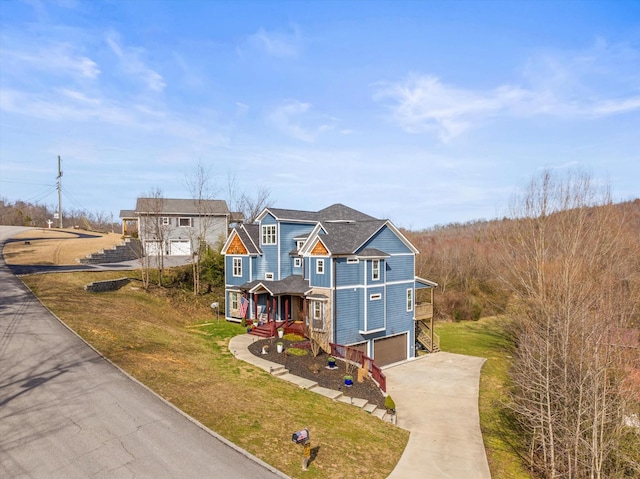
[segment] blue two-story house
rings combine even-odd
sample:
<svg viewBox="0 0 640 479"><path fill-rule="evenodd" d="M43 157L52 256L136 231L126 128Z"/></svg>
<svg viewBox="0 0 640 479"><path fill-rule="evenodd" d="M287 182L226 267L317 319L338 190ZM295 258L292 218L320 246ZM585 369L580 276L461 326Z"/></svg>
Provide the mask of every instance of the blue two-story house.
<svg viewBox="0 0 640 479"><path fill-rule="evenodd" d="M418 251L391 221L378 219L340 204L335 204L317 212L267 208L258 216L254 224L243 224L232 230L222 250L225 257L225 316L228 321L240 321L244 318L257 322L289 323L296 322L308 325L323 348L328 351L330 343L351 346L361 350L380 366L406 360L415 356L416 341L429 344L426 349L436 350L432 325L426 323L433 318L433 289L437 284L415 276L415 257ZM419 291L426 291L426 300L418 303L416 298Z"/></svg>

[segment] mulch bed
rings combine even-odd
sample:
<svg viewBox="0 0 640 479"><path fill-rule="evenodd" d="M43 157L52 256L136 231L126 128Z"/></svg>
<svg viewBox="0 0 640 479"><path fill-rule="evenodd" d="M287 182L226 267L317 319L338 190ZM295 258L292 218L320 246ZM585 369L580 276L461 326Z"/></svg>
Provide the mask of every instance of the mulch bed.
<svg viewBox="0 0 640 479"><path fill-rule="evenodd" d="M292 374L315 381L320 386L341 392L349 397L365 399L383 409L385 396L375 382L368 377L360 384L357 380L357 369L352 374L354 379L352 387L346 387L343 379L346 373L344 361L336 359L336 369L327 369L329 355L322 350L317 357L313 357L310 350L305 356L290 355L286 353L287 349L294 347L306 350L309 346L308 341L301 342L288 340L284 339L258 339L249 346L249 351L255 355L269 361L283 365ZM284 352L278 354L276 344L280 340L284 345ZM262 354L263 346L267 346L267 354Z"/></svg>

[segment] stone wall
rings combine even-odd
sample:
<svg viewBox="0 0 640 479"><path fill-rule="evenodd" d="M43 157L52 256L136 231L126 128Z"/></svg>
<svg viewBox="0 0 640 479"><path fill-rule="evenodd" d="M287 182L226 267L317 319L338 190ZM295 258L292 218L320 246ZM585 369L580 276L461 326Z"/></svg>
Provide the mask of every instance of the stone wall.
<svg viewBox="0 0 640 479"><path fill-rule="evenodd" d="M98 281L88 284L84 286L85 291L92 292L101 292L114 291L119 289L130 282L132 279L124 277L119 279Z"/></svg>

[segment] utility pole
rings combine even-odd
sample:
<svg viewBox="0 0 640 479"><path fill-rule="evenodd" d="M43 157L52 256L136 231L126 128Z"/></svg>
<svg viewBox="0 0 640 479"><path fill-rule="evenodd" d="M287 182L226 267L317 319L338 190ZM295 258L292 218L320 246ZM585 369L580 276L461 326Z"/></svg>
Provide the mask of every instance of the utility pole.
<svg viewBox="0 0 640 479"><path fill-rule="evenodd" d="M57 187L58 193L58 212L59 224L59 228L63 228L62 210L61 195L61 180L62 176L61 165L61 159L59 155L58 156L58 178L57 176L58 183Z"/></svg>

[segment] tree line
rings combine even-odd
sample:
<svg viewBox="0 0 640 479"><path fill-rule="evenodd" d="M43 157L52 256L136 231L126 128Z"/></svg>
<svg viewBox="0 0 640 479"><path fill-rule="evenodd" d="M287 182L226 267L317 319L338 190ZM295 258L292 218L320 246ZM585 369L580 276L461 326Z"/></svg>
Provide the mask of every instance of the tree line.
<svg viewBox="0 0 640 479"><path fill-rule="evenodd" d="M406 233L422 252L418 257L417 274L439 283L435 307L438 318L445 320L477 319L484 315L505 314L513 319L511 332L515 346L510 377L512 383L510 404L525 444L521 452L535 478L615 478L640 477L640 354L638 349L640 322L640 199L614 204L607 188L594 183L588 175L575 170L563 176L547 171L532 180L525 192L513 199L508 216L500 220L439 227L424 231Z"/></svg>

